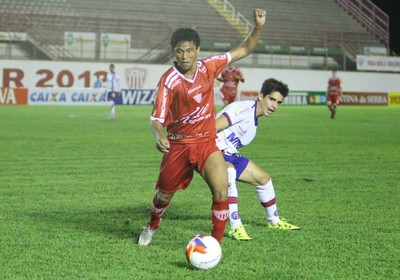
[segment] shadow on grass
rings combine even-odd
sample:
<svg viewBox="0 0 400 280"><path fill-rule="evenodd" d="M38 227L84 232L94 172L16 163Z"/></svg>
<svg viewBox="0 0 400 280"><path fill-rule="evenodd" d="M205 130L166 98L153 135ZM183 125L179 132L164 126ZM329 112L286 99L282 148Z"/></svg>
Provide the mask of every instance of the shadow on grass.
<svg viewBox="0 0 400 280"><path fill-rule="evenodd" d="M48 209L43 209L28 213L28 219L40 227L44 226L53 230L69 228L80 231L94 232L105 235L111 235L120 238L137 238L150 218L150 203L141 203L131 207L121 207L117 208L107 207L101 208L97 207L93 210L85 208L75 209L59 209L51 211ZM205 232L209 231L210 223L210 218L208 210L201 213L194 211L188 211L184 205L180 205L180 203L176 203L171 205L163 215L163 224L168 224L168 228L182 228L186 230L196 229L200 232Z"/></svg>
<svg viewBox="0 0 400 280"><path fill-rule="evenodd" d="M149 209L148 204L143 203L132 207L127 207L113 208L109 207L100 209L69 209L53 211L45 210L28 213L30 221L35 221L36 224L45 223L48 228L53 229L68 227L80 231L96 232L100 234L111 235L121 238L125 238L139 235L149 216Z"/></svg>

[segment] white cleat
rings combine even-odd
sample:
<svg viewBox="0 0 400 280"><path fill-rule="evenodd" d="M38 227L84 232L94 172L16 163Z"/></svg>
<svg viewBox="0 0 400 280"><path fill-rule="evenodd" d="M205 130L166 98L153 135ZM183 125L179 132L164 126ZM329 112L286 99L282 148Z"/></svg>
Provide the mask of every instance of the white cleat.
<svg viewBox="0 0 400 280"><path fill-rule="evenodd" d="M156 231L157 230L153 230L148 226L146 226L141 234L139 238L138 244L142 246L146 246L150 244L152 240L153 236Z"/></svg>

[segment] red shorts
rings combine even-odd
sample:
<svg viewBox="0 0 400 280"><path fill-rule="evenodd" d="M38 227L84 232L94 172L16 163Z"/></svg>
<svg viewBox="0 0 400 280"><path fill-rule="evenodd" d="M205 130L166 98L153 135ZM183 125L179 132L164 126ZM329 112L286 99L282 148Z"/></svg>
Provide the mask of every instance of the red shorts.
<svg viewBox="0 0 400 280"><path fill-rule="evenodd" d="M195 170L201 173L208 158L211 154L219 150L214 140L209 140L211 141L192 144L171 144L169 152L165 154L161 163L159 176L155 188L164 193L172 193L178 190L187 188L191 181Z"/></svg>
<svg viewBox="0 0 400 280"><path fill-rule="evenodd" d="M223 96L222 99L223 100L227 102L229 104L234 102L236 98L237 92L235 89L225 88L221 88L221 92Z"/></svg>
<svg viewBox="0 0 400 280"><path fill-rule="evenodd" d="M337 94L328 94L327 97L327 104L339 104L339 95Z"/></svg>

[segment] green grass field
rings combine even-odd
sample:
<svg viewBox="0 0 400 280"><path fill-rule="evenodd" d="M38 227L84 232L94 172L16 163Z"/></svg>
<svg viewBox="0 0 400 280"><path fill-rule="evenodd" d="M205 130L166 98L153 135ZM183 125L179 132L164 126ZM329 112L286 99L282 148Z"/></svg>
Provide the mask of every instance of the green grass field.
<svg viewBox="0 0 400 280"><path fill-rule="evenodd" d="M300 231L288 232L270 230L266 226L264 211L259 204L254 187L239 183L239 206L242 218L253 241L239 243L226 237L223 242L223 258L217 267L208 271L193 270L186 262L184 252L187 243L194 234L210 232L210 192L200 176L196 175L190 187L185 191L177 193L170 207L165 214L163 224L148 248L136 245L138 236L147 222L161 155L155 148L153 136L149 127L150 106L129 106L117 108L118 119L114 121L108 120L108 107L16 106L2 106L0 113L0 279L400 279L400 108L376 107L339 107L337 119L331 121L327 107L282 107L271 119L261 119L258 135L254 142L241 151L272 175L281 216L302 227Z"/></svg>

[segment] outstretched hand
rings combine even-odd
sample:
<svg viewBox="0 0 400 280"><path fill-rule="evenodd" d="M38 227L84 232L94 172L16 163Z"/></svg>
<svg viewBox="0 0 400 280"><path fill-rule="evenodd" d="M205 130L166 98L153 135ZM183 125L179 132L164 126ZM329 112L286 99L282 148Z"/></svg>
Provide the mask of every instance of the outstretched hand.
<svg viewBox="0 0 400 280"><path fill-rule="evenodd" d="M263 27L265 25L266 19L266 10L262 9L254 9L253 16L256 27Z"/></svg>

